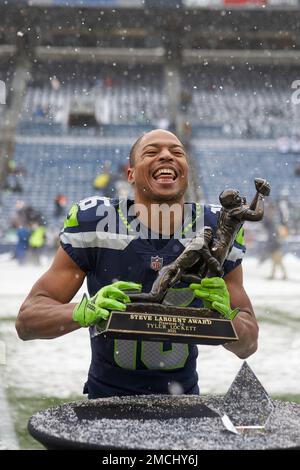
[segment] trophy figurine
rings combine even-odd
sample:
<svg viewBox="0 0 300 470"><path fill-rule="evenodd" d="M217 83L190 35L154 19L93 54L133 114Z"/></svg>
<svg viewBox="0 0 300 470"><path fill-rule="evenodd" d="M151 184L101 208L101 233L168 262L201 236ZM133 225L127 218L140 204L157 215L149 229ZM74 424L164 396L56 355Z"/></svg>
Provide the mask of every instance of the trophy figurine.
<svg viewBox="0 0 300 470"><path fill-rule="evenodd" d="M257 177L254 181L256 189L256 193L250 205L247 204L245 197L241 197L238 190L232 189L225 189L219 196L221 207L215 232L211 227L206 226L193 238L188 242L185 248L175 261L163 267L159 272L149 293L130 293L131 302L125 312L112 311L104 333L108 337L128 339L147 339L153 341L159 341L166 340L183 343L212 344L216 345L238 340L234 327L231 321L215 311L204 307L185 307L175 306L163 302L168 292L179 280L186 283L199 282L205 277L222 276L224 272L222 266L232 247L237 234L243 225L245 221L261 221L264 214L264 197L270 195L270 184L265 180Z"/></svg>

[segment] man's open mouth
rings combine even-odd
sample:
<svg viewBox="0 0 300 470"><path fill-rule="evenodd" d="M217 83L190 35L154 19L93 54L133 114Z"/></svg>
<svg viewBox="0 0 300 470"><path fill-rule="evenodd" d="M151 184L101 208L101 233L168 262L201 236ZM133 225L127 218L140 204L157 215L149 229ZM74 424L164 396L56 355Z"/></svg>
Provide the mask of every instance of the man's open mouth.
<svg viewBox="0 0 300 470"><path fill-rule="evenodd" d="M178 176L176 170L172 168L166 167L162 168L160 168L154 171L154 172L152 175L153 178L157 181L163 181L161 182L168 181L172 181L176 180L177 176Z"/></svg>

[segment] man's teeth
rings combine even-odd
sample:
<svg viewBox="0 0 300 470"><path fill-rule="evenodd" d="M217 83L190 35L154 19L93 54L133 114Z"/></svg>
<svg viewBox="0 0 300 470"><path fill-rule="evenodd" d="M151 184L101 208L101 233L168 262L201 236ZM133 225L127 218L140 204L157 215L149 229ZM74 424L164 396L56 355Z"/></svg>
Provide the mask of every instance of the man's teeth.
<svg viewBox="0 0 300 470"><path fill-rule="evenodd" d="M157 178L162 175L168 176L172 176L174 179L176 176L176 175L174 171L175 170L169 169L161 169L157 171L156 171L154 175L155 178Z"/></svg>

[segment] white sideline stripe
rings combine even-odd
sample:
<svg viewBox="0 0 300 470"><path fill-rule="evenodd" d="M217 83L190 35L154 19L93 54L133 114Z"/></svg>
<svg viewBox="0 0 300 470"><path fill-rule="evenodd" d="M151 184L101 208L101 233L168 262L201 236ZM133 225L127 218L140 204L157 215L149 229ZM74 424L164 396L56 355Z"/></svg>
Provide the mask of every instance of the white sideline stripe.
<svg viewBox="0 0 300 470"><path fill-rule="evenodd" d="M61 241L66 244L70 244L74 248L107 248L117 250L124 250L135 237L136 236L132 236L123 234L118 234L107 232L87 232L71 233L65 232L60 235Z"/></svg>
<svg viewBox="0 0 300 470"><path fill-rule="evenodd" d="M10 415L8 402L6 398L5 394L0 381L0 442L0 449L11 450L19 450L19 445L18 440L15 432L13 423ZM1 378L3 378L3 372L0 367L1 374Z"/></svg>

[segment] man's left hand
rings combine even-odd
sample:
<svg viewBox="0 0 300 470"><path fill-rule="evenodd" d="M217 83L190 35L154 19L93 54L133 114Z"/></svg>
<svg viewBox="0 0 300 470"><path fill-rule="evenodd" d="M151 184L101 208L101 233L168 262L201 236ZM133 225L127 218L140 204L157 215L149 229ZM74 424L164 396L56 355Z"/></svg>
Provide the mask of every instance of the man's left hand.
<svg viewBox="0 0 300 470"><path fill-rule="evenodd" d="M194 283L189 285L190 289L194 291L196 297L198 297L203 301L204 307L216 310L229 320L233 320L239 312L237 308L233 310L231 309L230 300L230 296L225 282L223 278L217 277L213 277L209 278L205 278L201 280L201 284Z"/></svg>

